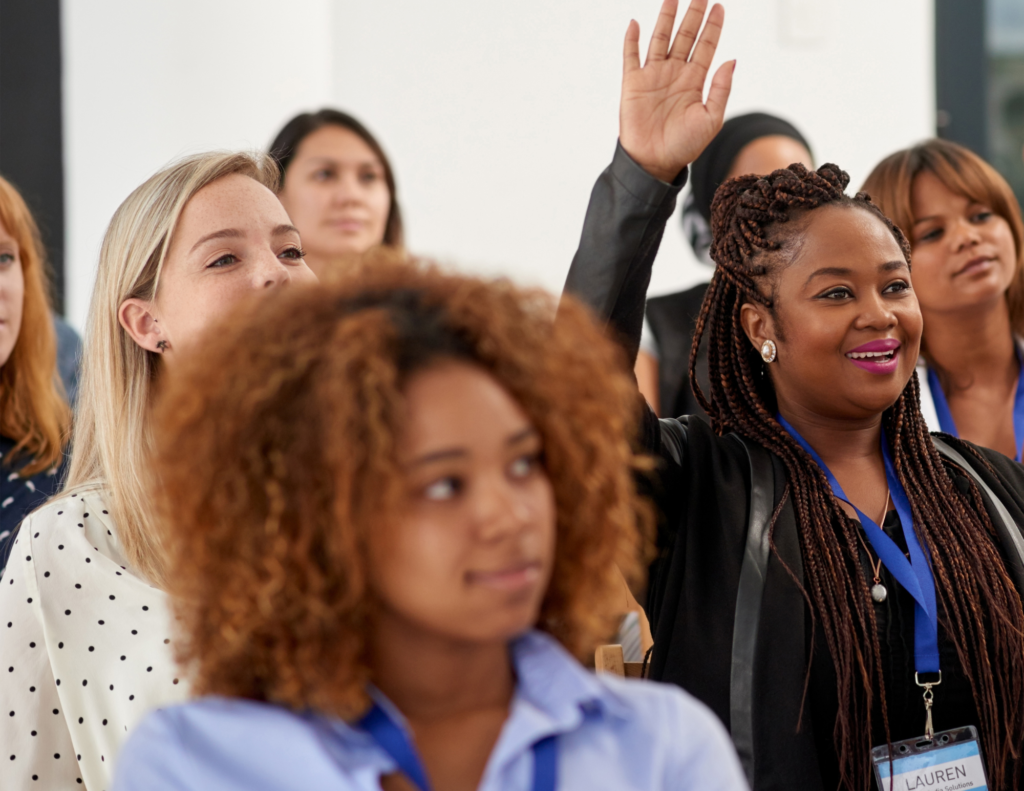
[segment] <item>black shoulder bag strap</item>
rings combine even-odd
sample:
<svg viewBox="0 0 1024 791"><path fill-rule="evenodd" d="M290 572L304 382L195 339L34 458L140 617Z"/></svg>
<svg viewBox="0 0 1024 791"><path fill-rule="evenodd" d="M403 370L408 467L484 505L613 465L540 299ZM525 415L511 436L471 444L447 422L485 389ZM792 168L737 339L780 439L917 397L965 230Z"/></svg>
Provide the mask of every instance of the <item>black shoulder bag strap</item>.
<svg viewBox="0 0 1024 791"><path fill-rule="evenodd" d="M774 504L774 472L769 452L761 446L736 434L731 434L743 445L748 457L751 473L751 488L747 535L738 586L733 632L730 689L730 713L731 735L750 787L754 784L753 687L754 662L762 599L769 554L769 526Z"/></svg>
<svg viewBox="0 0 1024 791"><path fill-rule="evenodd" d="M1010 573L1018 590L1024 593L1024 537L1003 503L961 454L945 441L933 435L932 440L940 454L959 465L974 481L981 491L985 493L991 502L999 518L993 521L995 530L999 536L1005 552Z"/></svg>

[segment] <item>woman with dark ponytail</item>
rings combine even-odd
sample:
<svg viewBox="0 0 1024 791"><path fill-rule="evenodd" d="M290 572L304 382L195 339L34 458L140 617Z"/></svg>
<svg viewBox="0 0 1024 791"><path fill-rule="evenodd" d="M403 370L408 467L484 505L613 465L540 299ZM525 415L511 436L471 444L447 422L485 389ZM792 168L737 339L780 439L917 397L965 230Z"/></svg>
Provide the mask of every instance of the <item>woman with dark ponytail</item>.
<svg viewBox="0 0 1024 791"><path fill-rule="evenodd" d="M657 418L647 409L639 442L658 462L651 489L662 515L646 597L655 643L650 676L679 684L709 705L729 728L753 789L868 789L891 768L878 754L922 751L937 760L975 727L990 789L1019 788L1024 737L1024 536L1024 470L1005 456L946 435L931 436L921 414L916 369L923 322L912 284L908 241L865 195L847 196L848 175L831 163L812 172L801 165L728 181L717 191L712 212L712 256L717 266L697 322L694 350L707 334L710 389L696 393L711 421ZM685 145L654 147L671 136L670 92L638 112L626 70L617 156L597 183L565 290L586 300L620 338L630 364L636 355L651 264L693 154Z"/></svg>

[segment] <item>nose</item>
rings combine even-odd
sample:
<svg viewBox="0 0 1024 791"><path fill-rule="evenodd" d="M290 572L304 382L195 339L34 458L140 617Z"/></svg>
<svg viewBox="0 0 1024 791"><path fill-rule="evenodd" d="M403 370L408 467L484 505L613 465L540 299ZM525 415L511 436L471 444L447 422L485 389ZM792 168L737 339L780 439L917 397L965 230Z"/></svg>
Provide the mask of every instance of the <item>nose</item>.
<svg viewBox="0 0 1024 791"><path fill-rule="evenodd" d="M895 326L898 322L897 316L891 304L880 293L872 291L872 295L863 302L863 308L858 318L855 326L859 329L887 330Z"/></svg>
<svg viewBox="0 0 1024 791"><path fill-rule="evenodd" d="M479 486L476 505L476 522L480 538L490 543L518 534L531 520L532 510L526 501L524 492L510 483L503 475L494 475Z"/></svg>
<svg viewBox="0 0 1024 791"><path fill-rule="evenodd" d="M261 255L259 260L253 268L253 289L265 289L285 285L291 281L292 269L278 258L273 250L269 249Z"/></svg>
<svg viewBox="0 0 1024 791"><path fill-rule="evenodd" d="M352 169L345 169L337 180L332 194L332 198L335 203L339 205L344 205L359 202L361 194L361 186L358 181L358 174Z"/></svg>
<svg viewBox="0 0 1024 791"><path fill-rule="evenodd" d="M956 252L960 252L981 242L981 234L980 230L977 226L970 222L968 218L961 217L957 219L950 235L953 248Z"/></svg>

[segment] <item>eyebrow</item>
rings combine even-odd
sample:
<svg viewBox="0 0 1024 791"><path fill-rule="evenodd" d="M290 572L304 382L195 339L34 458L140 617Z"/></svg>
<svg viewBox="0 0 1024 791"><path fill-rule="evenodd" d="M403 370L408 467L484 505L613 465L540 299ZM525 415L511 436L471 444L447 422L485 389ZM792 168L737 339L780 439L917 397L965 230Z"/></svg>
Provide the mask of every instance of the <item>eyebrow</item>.
<svg viewBox="0 0 1024 791"><path fill-rule="evenodd" d="M410 462L407 466L411 468L426 465L440 461L466 457L468 454L466 450L461 448L451 448L422 455ZM506 447L512 447L539 434L531 425L514 434L506 440Z"/></svg>
<svg viewBox="0 0 1024 791"><path fill-rule="evenodd" d="M190 252L194 252L199 247L207 242L214 240L230 238L241 238L245 234L239 229L228 228L213 232L202 237L194 244ZM274 236L278 236L288 233L298 233L298 229L294 226L289 224L281 224L274 228L270 235Z"/></svg>
<svg viewBox="0 0 1024 791"><path fill-rule="evenodd" d="M853 269L842 267L825 267L814 271L805 282L805 286L815 278L821 276L846 276L852 274ZM889 272L904 268L908 268L906 262L902 260L895 260L881 263L877 268L877 272Z"/></svg>
<svg viewBox="0 0 1024 791"><path fill-rule="evenodd" d="M352 160L344 160L329 156L322 155L320 156L312 156L309 161L313 164L343 165ZM375 155L371 154L369 157L361 159L355 160L355 164L359 166L371 165L383 167L382 161Z"/></svg>

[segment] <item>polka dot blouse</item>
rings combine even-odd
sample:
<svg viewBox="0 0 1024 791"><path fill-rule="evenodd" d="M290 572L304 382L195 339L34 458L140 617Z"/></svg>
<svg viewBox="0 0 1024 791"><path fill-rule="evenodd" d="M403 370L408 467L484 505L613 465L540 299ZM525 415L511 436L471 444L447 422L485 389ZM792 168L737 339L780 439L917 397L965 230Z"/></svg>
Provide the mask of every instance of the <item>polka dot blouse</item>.
<svg viewBox="0 0 1024 791"><path fill-rule="evenodd" d="M26 518L14 540L9 561L0 585L0 789L85 789L104 791L110 787L114 759L132 729L150 708L186 699L187 689L172 658L170 617L165 594L131 572L122 556L102 488L96 485L56 499Z"/></svg>

